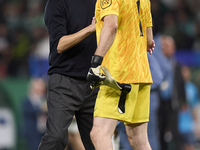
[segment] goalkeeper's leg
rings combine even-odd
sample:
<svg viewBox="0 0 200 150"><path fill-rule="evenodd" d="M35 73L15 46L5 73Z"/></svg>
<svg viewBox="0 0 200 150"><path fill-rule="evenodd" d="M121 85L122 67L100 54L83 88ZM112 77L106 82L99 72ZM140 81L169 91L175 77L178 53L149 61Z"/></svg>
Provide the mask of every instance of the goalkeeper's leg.
<svg viewBox="0 0 200 150"><path fill-rule="evenodd" d="M142 123L140 123L130 124L126 125L126 131L129 142L131 146L134 150L151 150L151 149L148 139L147 133L147 129L148 123L146 122Z"/></svg>
<svg viewBox="0 0 200 150"><path fill-rule="evenodd" d="M117 124L118 122L118 120L107 118L100 117L96 117L94 118L93 127L91 133L90 133L92 141L95 147L95 150L111 150L113 149L112 138L113 135Z"/></svg>

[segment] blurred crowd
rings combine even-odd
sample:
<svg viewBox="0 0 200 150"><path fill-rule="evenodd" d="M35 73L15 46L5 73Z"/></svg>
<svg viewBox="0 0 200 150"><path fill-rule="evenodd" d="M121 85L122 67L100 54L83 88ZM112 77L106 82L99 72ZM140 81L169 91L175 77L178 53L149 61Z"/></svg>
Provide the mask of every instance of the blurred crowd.
<svg viewBox="0 0 200 150"><path fill-rule="evenodd" d="M154 35L158 33L160 33L172 36L175 40L178 51L179 50L187 49L200 50L200 1L198 0L151 0L152 4L152 11L154 26Z"/></svg>
<svg viewBox="0 0 200 150"><path fill-rule="evenodd" d="M0 3L0 77L13 76L40 76L46 73L48 66L47 60L48 54L49 49L48 36L46 29L44 25L43 17L44 7L46 1L36 0L23 0L19 1L5 0L1 0Z"/></svg>
<svg viewBox="0 0 200 150"><path fill-rule="evenodd" d="M152 6L153 27L156 45L155 52L155 58L160 66L162 74L160 84L155 87L152 91L151 104L150 121L149 130L150 128L149 137L151 134L150 142L155 148L152 150L176 150L176 143L178 146L182 145L180 150L194 150L196 145L200 140L200 111L199 89L191 79L192 70L191 66L184 66L180 64L180 69L175 69L174 64L178 64L174 57L175 51L193 51L200 52L200 0L151 0ZM46 104L46 84L48 64L49 43L48 34L43 20L45 5L47 0L0 0L0 79L2 80L7 77L27 77L31 79L29 89L26 96L22 101L22 110L24 121L22 134L26 138L28 150L36 149L42 135L44 134L47 111ZM79 150L83 149L74 117L72 127L70 128L69 141L71 145L67 149ZM116 136L120 137L122 129L119 128L116 132ZM163 55L160 60L156 58L161 53ZM177 83L174 82L173 77L175 79L178 71ZM120 144L118 138L117 146L122 148L122 144ZM0 112L0 127L3 122ZM183 93L180 89L181 84L184 91ZM161 51L156 55L156 51ZM182 97L178 98L179 93ZM175 90L175 99L173 94ZM184 82L180 81L181 77Z"/></svg>

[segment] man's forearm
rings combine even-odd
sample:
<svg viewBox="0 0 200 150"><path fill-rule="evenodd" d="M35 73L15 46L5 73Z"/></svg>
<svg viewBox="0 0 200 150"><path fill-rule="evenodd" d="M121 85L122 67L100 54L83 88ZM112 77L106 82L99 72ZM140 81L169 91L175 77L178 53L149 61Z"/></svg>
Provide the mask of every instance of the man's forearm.
<svg viewBox="0 0 200 150"><path fill-rule="evenodd" d="M152 27L147 27L147 47L148 47L152 44L153 38L153 34Z"/></svg>
<svg viewBox="0 0 200 150"><path fill-rule="evenodd" d="M117 26L118 21L118 17L114 15L109 15L104 18L104 24L102 29L101 32L99 44L95 53L95 55L98 55L104 57L105 55L112 45L115 39L117 31L118 25Z"/></svg>
<svg viewBox="0 0 200 150"><path fill-rule="evenodd" d="M104 29L103 27L101 34L100 41L97 49L95 53L95 55L98 55L104 57L107 52L110 48L114 41L116 34L116 32L111 31L108 29Z"/></svg>
<svg viewBox="0 0 200 150"><path fill-rule="evenodd" d="M60 53L62 53L67 50L76 45L83 40L92 33L95 31L91 30L91 25L83 29L76 33L69 35L64 36L60 38L57 48L57 52Z"/></svg>

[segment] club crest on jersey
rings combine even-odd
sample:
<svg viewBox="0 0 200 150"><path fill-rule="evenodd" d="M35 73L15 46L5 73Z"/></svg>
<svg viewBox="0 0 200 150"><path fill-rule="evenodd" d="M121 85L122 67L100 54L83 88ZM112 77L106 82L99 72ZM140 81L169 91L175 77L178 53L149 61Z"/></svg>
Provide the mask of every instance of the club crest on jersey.
<svg viewBox="0 0 200 150"><path fill-rule="evenodd" d="M102 9L108 8L112 3L112 0L100 0L100 4Z"/></svg>

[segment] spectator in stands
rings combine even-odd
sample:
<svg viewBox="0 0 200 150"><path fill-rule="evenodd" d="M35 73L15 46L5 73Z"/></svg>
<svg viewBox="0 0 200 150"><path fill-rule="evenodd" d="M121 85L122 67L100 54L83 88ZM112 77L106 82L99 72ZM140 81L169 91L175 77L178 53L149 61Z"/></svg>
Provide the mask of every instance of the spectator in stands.
<svg viewBox="0 0 200 150"><path fill-rule="evenodd" d="M49 68L48 60L49 52L49 37L46 28L39 26L38 26L34 28L32 32L33 41L32 44L31 51L28 57L29 71L31 77L43 77L47 78L47 71Z"/></svg>
<svg viewBox="0 0 200 150"><path fill-rule="evenodd" d="M168 145L173 142L175 146L174 147L175 150L182 150L180 142L180 136L178 130L178 113L182 107L186 102L185 95L184 81L181 72L181 67L179 63L174 59L174 55L176 48L175 42L173 38L169 36L162 35L160 38L161 42L161 54L164 55L163 60L159 61L161 63L167 65L164 76L164 80L161 84L160 89L160 98L159 119L159 131L161 147L162 150L169 150L170 146Z"/></svg>
<svg viewBox="0 0 200 150"><path fill-rule="evenodd" d="M185 66L183 66L181 72L182 70L182 73L185 83L186 96L187 104L183 105L179 113L178 127L181 137L183 145L183 150L194 150L195 138L195 132L198 137L199 135L199 124L198 115L200 115L196 109L195 107L199 105L200 101L199 100L199 95L198 90L196 86L191 80L191 71L189 67Z"/></svg>
<svg viewBox="0 0 200 150"><path fill-rule="evenodd" d="M40 142L41 138L45 132L46 128L46 123L47 111L46 100L45 95L46 97L46 83L40 78L32 78L30 82L28 95L27 96L23 102L22 107L23 115L24 119L24 123L23 128L25 139L27 142L27 149L30 150L36 150Z"/></svg>

